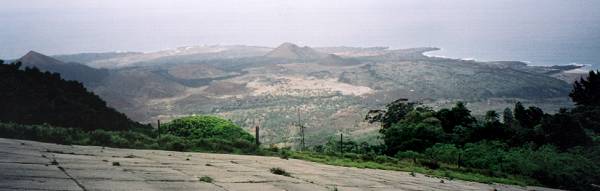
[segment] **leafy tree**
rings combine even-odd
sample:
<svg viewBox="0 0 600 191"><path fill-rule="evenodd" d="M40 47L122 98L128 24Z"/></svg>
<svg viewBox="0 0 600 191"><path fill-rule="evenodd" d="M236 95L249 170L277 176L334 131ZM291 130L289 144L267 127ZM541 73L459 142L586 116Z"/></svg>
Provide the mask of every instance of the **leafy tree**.
<svg viewBox="0 0 600 191"><path fill-rule="evenodd" d="M507 127L512 129L512 125L514 122L514 118L513 113L511 109L507 107L503 112L503 121L507 126Z"/></svg>
<svg viewBox="0 0 600 191"><path fill-rule="evenodd" d="M537 126L540 124L545 114L541 109L533 106L526 108L519 102L516 102L514 110L514 117L516 122L513 126L512 130L514 132L510 141L511 145L520 145L529 142L533 142L538 141L539 137L536 137L535 128Z"/></svg>
<svg viewBox="0 0 600 191"><path fill-rule="evenodd" d="M530 108L525 108L520 102L516 102L514 110L514 114L515 118L521 127L526 128L532 128L536 125L541 121L543 115L543 111L539 108L532 106L528 107Z"/></svg>
<svg viewBox="0 0 600 191"><path fill-rule="evenodd" d="M570 115L576 120L578 125L584 129L588 129L595 133L596 135L600 135L600 107L592 106L579 106L571 110Z"/></svg>
<svg viewBox="0 0 600 191"><path fill-rule="evenodd" d="M590 71L586 79L582 78L574 83L573 89L569 95L577 107L573 109L571 113L573 117L575 117L580 126L585 129L590 129L596 134L600 133L600 112L600 71Z"/></svg>
<svg viewBox="0 0 600 191"><path fill-rule="evenodd" d="M541 127L542 132L540 136L542 136L543 142L554 145L560 149L565 149L570 148L576 146L586 146L591 144L591 140L582 127L578 123L570 114L563 110L561 112L554 115L547 115L542 122Z"/></svg>
<svg viewBox="0 0 600 191"><path fill-rule="evenodd" d="M413 110L413 111L408 113L406 117L401 121L392 125L391 127L381 129L380 132L383 136L382 137L387 148L386 153L389 155L393 155L399 151L410 150L421 152L434 144L443 140L444 134L439 121L432 115L434 115L432 111L425 111L427 112Z"/></svg>
<svg viewBox="0 0 600 191"><path fill-rule="evenodd" d="M515 119L519 124L522 128L524 126L523 123L527 123L528 119L527 112L525 108L520 101L515 104L514 111L514 117Z"/></svg>
<svg viewBox="0 0 600 191"><path fill-rule="evenodd" d="M455 128L458 126L460 126L468 128L472 126L475 121L476 123L475 117L471 116L470 112L466 107L466 105L462 102L457 102L453 108L449 109L442 109L436 113L436 117L440 120L443 129L445 133L450 133L454 132Z"/></svg>
<svg viewBox="0 0 600 191"><path fill-rule="evenodd" d="M410 102L406 99L399 99L387 105L385 110L373 110L369 111L365 119L370 123L379 122L381 123L383 128L388 128L393 124L401 120L409 112L413 110L418 103Z"/></svg>
<svg viewBox="0 0 600 191"><path fill-rule="evenodd" d="M496 111L490 110L491 111L487 111L484 118L486 124L487 123L494 123L499 122L499 115Z"/></svg>
<svg viewBox="0 0 600 191"><path fill-rule="evenodd" d="M506 128L506 125L500 122L499 118L499 114L494 111L488 111L485 116L483 124L480 124L473 126L468 134L461 136L469 136L465 142L476 142L484 140L505 140L509 137L510 129Z"/></svg>
<svg viewBox="0 0 600 191"><path fill-rule="evenodd" d="M574 86L573 84L573 89L569 95L573 101L579 106L600 106L600 71L590 71L586 79L582 78L578 81L575 81Z"/></svg>

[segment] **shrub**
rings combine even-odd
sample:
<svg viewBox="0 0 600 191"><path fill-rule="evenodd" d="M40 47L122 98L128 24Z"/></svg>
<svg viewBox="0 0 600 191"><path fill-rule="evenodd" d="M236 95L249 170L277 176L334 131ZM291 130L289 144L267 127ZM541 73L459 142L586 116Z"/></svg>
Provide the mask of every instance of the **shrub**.
<svg viewBox="0 0 600 191"><path fill-rule="evenodd" d="M130 145L129 141L126 139L122 137L118 134L111 134L110 146L121 147L119 148L129 147Z"/></svg>
<svg viewBox="0 0 600 191"><path fill-rule="evenodd" d="M284 149L286 148L282 149L281 149L279 153L280 158L288 160L291 155L290 151L288 150L290 149Z"/></svg>
<svg viewBox="0 0 600 191"><path fill-rule="evenodd" d="M291 177L291 174L287 172L283 169L278 167L274 168L272 168L271 167L270 172L274 174L286 176Z"/></svg>
<svg viewBox="0 0 600 191"><path fill-rule="evenodd" d="M159 140L160 147L167 150L183 151L189 148L187 144L183 138L172 135L166 134L168 135L161 136Z"/></svg>
<svg viewBox="0 0 600 191"><path fill-rule="evenodd" d="M268 150L272 152L277 153L279 152L279 147L278 147L273 144L271 144L268 149Z"/></svg>
<svg viewBox="0 0 600 191"><path fill-rule="evenodd" d="M401 159L411 159L415 164L417 163L417 159L422 158L422 154L420 154L420 153L408 150L409 151L401 151L396 153L395 156L396 158Z"/></svg>
<svg viewBox="0 0 600 191"><path fill-rule="evenodd" d="M207 176L203 176L199 178L199 181L203 182L212 183L213 181L213 179L211 177Z"/></svg>
<svg viewBox="0 0 600 191"><path fill-rule="evenodd" d="M477 143L469 143L464 146L462 161L463 161L465 166L482 169L490 169L495 170L496 164L502 164L503 157L507 148L507 145L503 143L495 141L490 142L484 141Z"/></svg>
<svg viewBox="0 0 600 191"><path fill-rule="evenodd" d="M253 136L230 121L214 116L190 116L177 119L165 124L162 130L172 135L194 139L211 138L216 138L231 141L242 139L251 142L254 140Z"/></svg>
<svg viewBox="0 0 600 191"><path fill-rule="evenodd" d="M429 158L436 161L439 161L447 163L456 163L458 159L458 155L460 151L452 144L444 144L438 143L433 146L425 150L425 155Z"/></svg>
<svg viewBox="0 0 600 191"><path fill-rule="evenodd" d="M90 142L92 145L105 146L110 146L111 144L112 137L110 133L110 132L103 130L95 130L90 133Z"/></svg>
<svg viewBox="0 0 600 191"><path fill-rule="evenodd" d="M344 153L343 157L346 158L352 159L353 160L357 160L361 158L361 155L354 153Z"/></svg>
<svg viewBox="0 0 600 191"><path fill-rule="evenodd" d="M256 151L257 147L254 142L249 141L244 139L237 139L233 141L232 145L233 147L241 150L245 153L251 153Z"/></svg>
<svg viewBox="0 0 600 191"><path fill-rule="evenodd" d="M383 155L380 155L376 156L374 160L379 163L394 162L394 160L390 157Z"/></svg>
<svg viewBox="0 0 600 191"><path fill-rule="evenodd" d="M360 155L361 159L366 161L370 161L374 160L377 155L376 154L372 152L370 152Z"/></svg>
<svg viewBox="0 0 600 191"><path fill-rule="evenodd" d="M440 165L437 161L433 160L419 160L419 164L430 169L434 169L434 170L439 168L440 166Z"/></svg>
<svg viewBox="0 0 600 191"><path fill-rule="evenodd" d="M313 147L312 148L313 151L318 153L322 153L324 152L324 148L323 145L317 145Z"/></svg>

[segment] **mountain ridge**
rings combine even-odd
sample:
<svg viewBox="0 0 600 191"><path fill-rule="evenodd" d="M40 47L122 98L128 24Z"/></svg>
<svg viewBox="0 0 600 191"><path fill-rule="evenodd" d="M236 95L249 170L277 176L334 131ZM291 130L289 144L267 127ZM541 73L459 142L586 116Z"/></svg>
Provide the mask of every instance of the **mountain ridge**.
<svg viewBox="0 0 600 191"><path fill-rule="evenodd" d="M108 75L108 70L104 69L99 69L93 68L84 64L77 63L71 62L66 63L54 58L32 50L22 57L17 60L21 62L24 67L35 67L43 71L48 71L53 72L60 73L62 77L68 80L74 80L79 81L87 85L92 86L96 86L100 84Z"/></svg>

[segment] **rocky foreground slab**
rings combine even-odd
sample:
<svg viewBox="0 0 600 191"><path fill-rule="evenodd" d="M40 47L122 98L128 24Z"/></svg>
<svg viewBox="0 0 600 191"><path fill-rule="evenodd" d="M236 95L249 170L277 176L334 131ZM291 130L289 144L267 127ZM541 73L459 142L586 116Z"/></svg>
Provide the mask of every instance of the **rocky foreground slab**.
<svg viewBox="0 0 600 191"><path fill-rule="evenodd" d="M487 184L434 178L419 174L413 177L406 172L339 167L292 159L286 160L274 157L163 151L153 150L141 150L106 148L94 146L78 146L60 145L20 140L0 139L0 190L217 190L305 190L309 191L326 190L494 190L550 190L545 188ZM273 174L269 170L274 167L279 167L290 173L291 177ZM210 182L200 181L200 177L210 176L214 181Z"/></svg>

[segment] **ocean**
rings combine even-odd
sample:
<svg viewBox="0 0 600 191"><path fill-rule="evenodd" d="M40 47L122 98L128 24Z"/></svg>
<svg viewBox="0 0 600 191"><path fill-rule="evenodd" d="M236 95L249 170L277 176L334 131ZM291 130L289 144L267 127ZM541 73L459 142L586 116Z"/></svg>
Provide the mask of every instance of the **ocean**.
<svg viewBox="0 0 600 191"><path fill-rule="evenodd" d="M441 50L424 53L429 56L434 56L472 60L483 61L521 61L533 65L547 66L558 65L568 65L572 64L579 65L584 65L584 69L596 70L600 69L600 44L590 44L586 42L580 42L579 44L572 42L556 42L557 45L549 45L545 46L532 44L521 44L521 41L506 41L501 44L497 43L492 45L481 44L476 47L463 47L450 44L435 46L441 48Z"/></svg>

